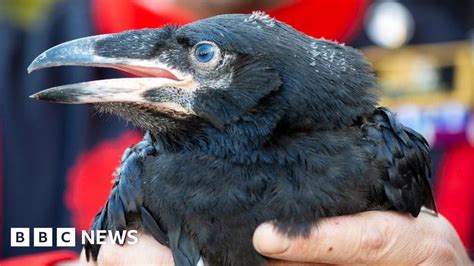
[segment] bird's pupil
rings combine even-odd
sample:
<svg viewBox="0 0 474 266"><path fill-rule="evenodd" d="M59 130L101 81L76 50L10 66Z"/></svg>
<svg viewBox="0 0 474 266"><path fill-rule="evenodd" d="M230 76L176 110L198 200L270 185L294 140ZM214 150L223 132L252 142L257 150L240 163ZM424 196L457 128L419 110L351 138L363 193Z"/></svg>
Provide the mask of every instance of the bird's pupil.
<svg viewBox="0 0 474 266"><path fill-rule="evenodd" d="M196 47L195 52L195 56L198 61L204 63L211 61L214 56L214 46L206 43L207 44L201 44Z"/></svg>

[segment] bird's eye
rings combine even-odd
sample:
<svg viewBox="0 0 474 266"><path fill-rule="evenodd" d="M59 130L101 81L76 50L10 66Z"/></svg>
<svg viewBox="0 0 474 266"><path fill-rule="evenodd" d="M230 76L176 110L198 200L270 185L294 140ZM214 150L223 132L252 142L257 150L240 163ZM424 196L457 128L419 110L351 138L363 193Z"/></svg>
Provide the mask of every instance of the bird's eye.
<svg viewBox="0 0 474 266"><path fill-rule="evenodd" d="M218 47L213 43L205 41L204 41L195 45L193 51L192 50L192 55L195 61L195 62L204 67L212 67L216 65L220 56L220 51Z"/></svg>
<svg viewBox="0 0 474 266"><path fill-rule="evenodd" d="M214 46L208 43L197 44L195 51L194 50L195 57L198 61L202 63L206 63L212 60L215 54L214 50Z"/></svg>

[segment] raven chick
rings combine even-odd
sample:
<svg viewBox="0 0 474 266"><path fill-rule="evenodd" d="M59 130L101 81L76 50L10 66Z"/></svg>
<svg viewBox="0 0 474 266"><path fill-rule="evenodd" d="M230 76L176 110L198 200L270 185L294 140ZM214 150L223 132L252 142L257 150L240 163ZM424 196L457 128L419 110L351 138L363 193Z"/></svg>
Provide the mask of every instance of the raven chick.
<svg viewBox="0 0 474 266"><path fill-rule="evenodd" d="M272 220L281 231L290 235L306 235L313 224L323 217L351 214L364 211L393 209L417 216L422 205L436 211L429 179L430 169L429 147L421 135L400 124L387 108L376 108L375 79L370 66L359 51L330 41L315 39L261 13L216 16L179 27L171 26L89 37L68 42L52 48L37 57L29 67L29 71L48 67L72 65L116 68L142 77L94 81L52 88L33 95L36 99L65 103L90 103L103 110L114 113L149 131L144 141L125 153L116 183L106 205L97 216L92 229L122 230L128 228L141 228L172 249L176 265L196 265L202 257L208 265L260 265L266 262L253 248L252 235L257 225ZM87 255L97 259L99 245L86 245Z"/></svg>

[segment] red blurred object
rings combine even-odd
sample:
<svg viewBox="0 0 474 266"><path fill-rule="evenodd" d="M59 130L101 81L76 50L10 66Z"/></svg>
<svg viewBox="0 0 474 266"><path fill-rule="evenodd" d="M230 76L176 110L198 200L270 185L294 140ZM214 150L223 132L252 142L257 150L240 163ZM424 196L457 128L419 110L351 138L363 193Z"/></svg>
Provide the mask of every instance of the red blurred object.
<svg viewBox="0 0 474 266"><path fill-rule="evenodd" d="M359 30L363 16L370 1L366 0L295 0L283 6L273 9L265 10L269 15L278 19L309 35L316 37L322 37L333 40L342 41L346 41L354 35ZM182 25L197 20L195 16L182 10L167 6L162 10L160 9L152 10L139 3L139 1L125 0L93 0L93 16L97 31L100 33L111 33L134 29L149 28L159 28L166 24ZM159 1L155 2L160 5Z"/></svg>
<svg viewBox="0 0 474 266"><path fill-rule="evenodd" d="M0 265L5 266L53 266L57 264L57 263L61 263L78 259L78 254L72 251L53 251L51 252L47 252L35 254L21 256L15 257L0 261Z"/></svg>
<svg viewBox="0 0 474 266"><path fill-rule="evenodd" d="M447 218L456 229L465 246L470 250L473 246L472 240L474 219L474 194L472 193L474 188L474 147L466 143L454 146L448 149L444 156L436 187L437 205L439 212Z"/></svg>

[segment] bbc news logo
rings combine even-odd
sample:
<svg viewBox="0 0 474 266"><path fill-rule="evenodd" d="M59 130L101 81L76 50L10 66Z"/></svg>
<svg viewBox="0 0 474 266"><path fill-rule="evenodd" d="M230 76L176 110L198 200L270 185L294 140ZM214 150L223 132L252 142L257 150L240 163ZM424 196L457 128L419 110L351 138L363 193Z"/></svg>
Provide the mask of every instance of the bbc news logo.
<svg viewBox="0 0 474 266"><path fill-rule="evenodd" d="M32 236L30 228L23 227L21 228L11 228L10 233L10 247L30 247L32 243L32 247L53 247L53 239L55 239L55 247L76 247L76 228L56 228L54 238L53 228L33 228L32 233ZM87 243L96 244L105 244L106 242L110 242L122 245L126 243L132 245L138 243L138 235L137 230L124 230L120 232L119 231L105 230L90 230L92 231L81 230L81 244L83 245Z"/></svg>

